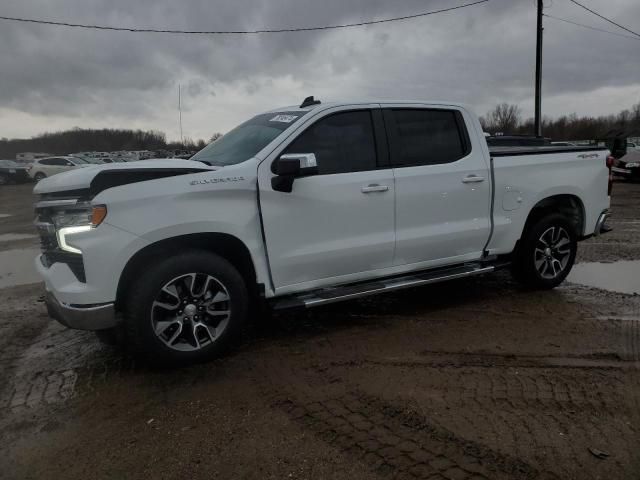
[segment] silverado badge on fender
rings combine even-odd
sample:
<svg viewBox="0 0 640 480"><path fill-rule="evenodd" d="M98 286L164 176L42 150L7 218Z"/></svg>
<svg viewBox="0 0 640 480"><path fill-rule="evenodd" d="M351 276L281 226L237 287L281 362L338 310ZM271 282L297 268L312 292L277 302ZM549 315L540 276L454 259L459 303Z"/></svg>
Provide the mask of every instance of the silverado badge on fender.
<svg viewBox="0 0 640 480"><path fill-rule="evenodd" d="M209 179L194 180L188 183L191 185L208 184L213 184L231 182L236 182L245 180L244 176L239 176L235 177L220 177Z"/></svg>

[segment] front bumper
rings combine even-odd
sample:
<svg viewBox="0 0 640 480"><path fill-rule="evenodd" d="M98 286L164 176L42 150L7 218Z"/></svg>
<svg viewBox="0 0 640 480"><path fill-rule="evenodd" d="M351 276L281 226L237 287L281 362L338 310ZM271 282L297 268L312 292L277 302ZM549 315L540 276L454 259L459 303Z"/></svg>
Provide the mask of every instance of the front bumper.
<svg viewBox="0 0 640 480"><path fill-rule="evenodd" d="M59 302L51 292L47 291L45 299L48 315L63 325L70 328L85 330L101 330L111 328L118 324L113 303L100 304L96 305L69 305Z"/></svg>

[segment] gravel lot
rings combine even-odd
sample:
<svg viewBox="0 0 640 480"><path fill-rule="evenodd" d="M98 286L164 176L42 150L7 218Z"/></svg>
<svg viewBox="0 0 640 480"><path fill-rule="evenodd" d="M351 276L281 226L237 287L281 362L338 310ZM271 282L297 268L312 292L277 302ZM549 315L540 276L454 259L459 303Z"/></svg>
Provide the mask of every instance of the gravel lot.
<svg viewBox="0 0 640 480"><path fill-rule="evenodd" d="M530 292L520 289L505 273L430 286L254 322L247 330L244 344L234 354L211 363L174 370L161 370L137 364L120 351L101 346L91 333L68 330L48 319L41 298L44 288L34 280L31 256L37 249L32 222L31 185L0 187L0 306L0 478L140 479L173 478L265 479L270 478L390 479L397 478L462 479L639 479L640 470L640 296L567 283L552 292ZM617 183L613 199L613 233L580 244L579 262L640 260L640 185Z"/></svg>

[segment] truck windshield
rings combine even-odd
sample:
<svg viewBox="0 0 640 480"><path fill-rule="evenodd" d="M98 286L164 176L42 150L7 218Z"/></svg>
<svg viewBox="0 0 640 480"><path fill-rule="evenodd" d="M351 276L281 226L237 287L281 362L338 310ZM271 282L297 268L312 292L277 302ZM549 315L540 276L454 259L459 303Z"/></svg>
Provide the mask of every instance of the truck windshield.
<svg viewBox="0 0 640 480"><path fill-rule="evenodd" d="M213 166L227 166L240 163L253 157L281 133L303 116L305 112L282 112L262 114L254 117L235 128L194 155L190 160L205 162Z"/></svg>

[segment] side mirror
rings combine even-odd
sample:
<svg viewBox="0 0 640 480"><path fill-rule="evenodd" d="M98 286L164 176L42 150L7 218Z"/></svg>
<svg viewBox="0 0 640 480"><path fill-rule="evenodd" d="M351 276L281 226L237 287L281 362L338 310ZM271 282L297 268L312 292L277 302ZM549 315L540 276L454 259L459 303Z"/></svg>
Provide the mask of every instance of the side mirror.
<svg viewBox="0 0 640 480"><path fill-rule="evenodd" d="M306 154L286 154L281 156L273 165L273 172L277 175L272 178L272 187L275 191L279 191L289 193L292 191L292 186L295 179L306 176L314 175L318 173L316 156L312 153Z"/></svg>

